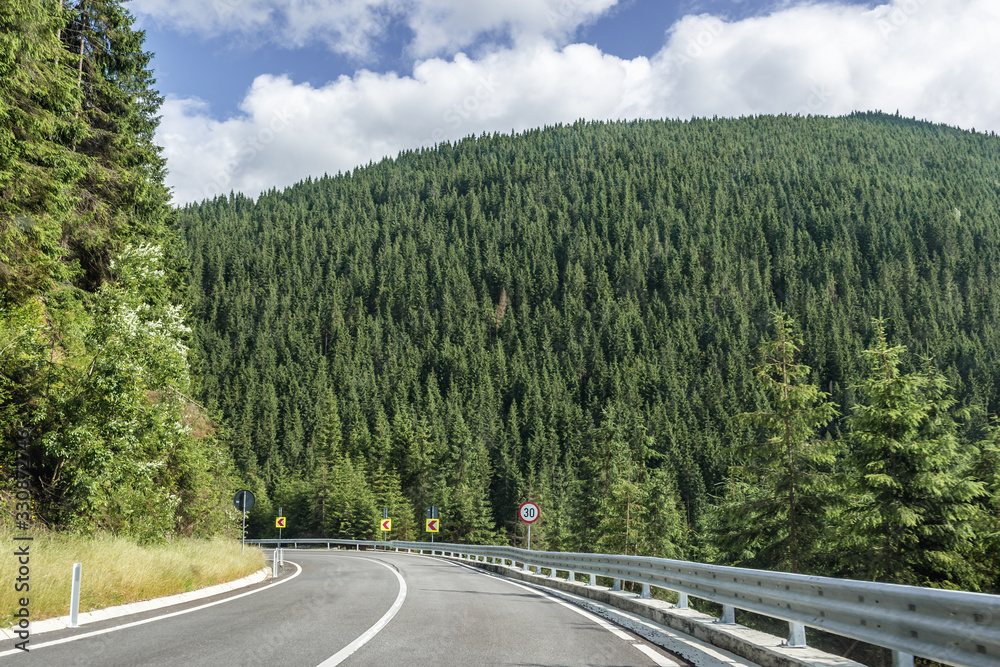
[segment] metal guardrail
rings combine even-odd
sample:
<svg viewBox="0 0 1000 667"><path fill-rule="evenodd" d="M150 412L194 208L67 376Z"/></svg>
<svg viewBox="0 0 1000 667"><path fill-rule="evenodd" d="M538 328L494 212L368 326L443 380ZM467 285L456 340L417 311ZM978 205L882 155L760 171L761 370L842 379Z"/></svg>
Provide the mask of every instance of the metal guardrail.
<svg viewBox="0 0 1000 667"><path fill-rule="evenodd" d="M686 607L687 595L723 604L722 623L733 623L736 608L787 621L790 625L789 645L805 645L804 625L893 650L893 665L912 665L913 655L961 667L998 667L1000 663L1000 596L995 595L804 575L704 564L650 557L535 551L509 547L420 542L316 539L280 540L284 546L317 545L396 549L480 559L550 570L550 577L559 571L592 575L613 578L618 589L622 580L644 584L644 596L648 596L648 585L680 593L679 607ZM275 544L278 540L246 540L258 544Z"/></svg>

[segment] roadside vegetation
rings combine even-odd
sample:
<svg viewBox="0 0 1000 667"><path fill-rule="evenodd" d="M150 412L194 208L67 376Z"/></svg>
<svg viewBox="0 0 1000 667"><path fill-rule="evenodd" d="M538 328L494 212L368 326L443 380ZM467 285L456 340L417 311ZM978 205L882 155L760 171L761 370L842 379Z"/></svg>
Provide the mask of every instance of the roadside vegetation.
<svg viewBox="0 0 1000 667"><path fill-rule="evenodd" d="M264 567L264 554L256 548L248 548L242 554L240 542L225 538L179 538L157 544L140 544L135 539L107 534L83 536L60 533L35 535L30 544L30 592L17 593L12 585L0 587L0 627L9 627L20 597L28 597L32 621L69 615L73 564L79 562L82 566L80 613L108 607L182 593L242 578ZM2 580L8 582L16 580L17 558L4 558L2 565ZM0 540L7 545L15 544L13 531L0 531Z"/></svg>

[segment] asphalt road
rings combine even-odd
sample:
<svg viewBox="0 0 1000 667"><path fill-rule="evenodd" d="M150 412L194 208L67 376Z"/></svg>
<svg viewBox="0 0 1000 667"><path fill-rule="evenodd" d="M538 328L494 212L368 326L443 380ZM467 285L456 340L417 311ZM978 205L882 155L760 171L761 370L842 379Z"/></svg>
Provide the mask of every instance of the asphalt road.
<svg viewBox="0 0 1000 667"><path fill-rule="evenodd" d="M456 665L673 665L672 658L647 642L577 608L516 583L498 579L453 562L407 554L340 551L285 551L286 567L280 578L213 598L78 628L32 636L31 652L3 655L14 643L0 647L0 664L68 667L72 665L129 666L137 665L204 666L331 667L335 665Z"/></svg>

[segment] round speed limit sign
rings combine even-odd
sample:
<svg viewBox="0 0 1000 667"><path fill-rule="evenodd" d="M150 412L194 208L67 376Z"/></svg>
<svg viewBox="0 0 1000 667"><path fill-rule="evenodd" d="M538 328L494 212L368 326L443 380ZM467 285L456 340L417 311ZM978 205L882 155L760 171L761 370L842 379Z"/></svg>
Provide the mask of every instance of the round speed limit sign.
<svg viewBox="0 0 1000 667"><path fill-rule="evenodd" d="M519 516L522 521L530 524L538 520L540 514L538 506L532 502L523 502L519 508Z"/></svg>

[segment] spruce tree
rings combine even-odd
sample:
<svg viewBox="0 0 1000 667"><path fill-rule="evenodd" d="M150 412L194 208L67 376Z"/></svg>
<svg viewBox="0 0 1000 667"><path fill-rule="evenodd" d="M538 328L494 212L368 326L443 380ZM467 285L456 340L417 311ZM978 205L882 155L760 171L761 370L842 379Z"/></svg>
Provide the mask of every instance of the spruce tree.
<svg viewBox="0 0 1000 667"><path fill-rule="evenodd" d="M57 4L46 0L0 0L0 307L43 293L59 282L72 277L72 269L65 260L65 250L60 243L78 196L70 192L86 171L88 163L83 156L71 152L67 147L85 136L85 124L73 115L80 109L82 96L66 63L66 55L59 37L67 18Z"/></svg>
<svg viewBox="0 0 1000 667"><path fill-rule="evenodd" d="M828 424L837 414L836 406L828 400L829 396L809 381L810 368L799 361L804 342L792 318L779 310L772 317L773 338L761 345L762 361L755 369L769 405L768 410L740 414L741 418L756 426L763 437L744 444L741 454L746 463L734 469L724 496L713 511L710 526L722 559L728 563L796 572L814 570L816 549L827 529L826 508L832 497L829 476L824 473L835 459L831 443L817 436L817 431Z"/></svg>
<svg viewBox="0 0 1000 667"><path fill-rule="evenodd" d="M868 369L866 377L856 386L860 399L849 419L851 430L854 505L847 514L848 549L859 556L853 563L854 574L873 580L907 584L976 587L975 567L968 560L977 512L976 499L984 494L983 484L970 476L974 446L960 442L955 403L946 379L928 364L925 370L905 373L901 370L906 346L889 346L883 320L875 321L876 343L863 354Z"/></svg>

